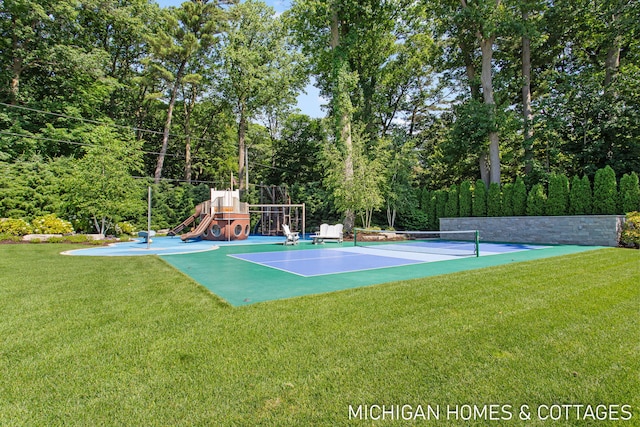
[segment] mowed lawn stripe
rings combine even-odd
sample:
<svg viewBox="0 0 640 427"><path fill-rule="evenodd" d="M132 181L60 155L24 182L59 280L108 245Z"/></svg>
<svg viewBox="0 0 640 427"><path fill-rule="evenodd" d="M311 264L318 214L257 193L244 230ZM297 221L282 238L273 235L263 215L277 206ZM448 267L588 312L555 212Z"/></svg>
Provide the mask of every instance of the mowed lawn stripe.
<svg viewBox="0 0 640 427"><path fill-rule="evenodd" d="M355 425L372 423L349 419L349 406L368 405L484 405L619 404L631 404L636 422L640 417L640 251L607 249L452 274L233 308L156 257L102 258L59 256L58 252L78 246L39 244L35 245L3 245L0 252L0 425ZM407 425L405 420L386 420L379 425ZM440 420L437 425L460 425L460 420ZM521 425L549 425L534 419ZM486 421L477 420L470 425L487 425Z"/></svg>

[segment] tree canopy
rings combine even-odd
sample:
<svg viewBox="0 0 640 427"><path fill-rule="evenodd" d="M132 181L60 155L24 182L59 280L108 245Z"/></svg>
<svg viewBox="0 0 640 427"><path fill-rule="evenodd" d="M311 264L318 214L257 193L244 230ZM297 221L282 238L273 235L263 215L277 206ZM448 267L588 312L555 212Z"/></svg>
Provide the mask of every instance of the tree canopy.
<svg viewBox="0 0 640 427"><path fill-rule="evenodd" d="M140 221L146 185L153 182L159 191L175 192L165 210L168 223L184 211L168 207L170 203L192 205L203 193L197 185L221 188L240 187L246 200L254 198L260 185L287 185L299 200L317 204L310 221L344 220L347 225L419 226L433 195L428 192L452 187L465 200L458 209L471 210L470 189L483 183L487 195L507 201L507 211L523 212L527 190L535 189L530 211L538 211L549 184L548 212L560 213L567 200L582 199L584 180L594 182L597 171L610 167L619 178L640 173L640 3L632 0L556 0L437 0L423 3L404 0L292 0L290 9L280 15L261 0L190 0L177 7L163 8L146 0L3 0L0 11L0 217L31 217L52 213L103 231L123 220ZM296 97L313 80L326 100L325 118L308 117L296 108ZM569 202L570 209L583 213L591 208Z"/></svg>

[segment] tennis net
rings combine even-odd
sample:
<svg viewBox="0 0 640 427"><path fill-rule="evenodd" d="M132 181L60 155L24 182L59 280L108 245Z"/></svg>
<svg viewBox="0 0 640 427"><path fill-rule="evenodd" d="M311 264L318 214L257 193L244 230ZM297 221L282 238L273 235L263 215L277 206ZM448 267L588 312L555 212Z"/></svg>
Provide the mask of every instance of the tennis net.
<svg viewBox="0 0 640 427"><path fill-rule="evenodd" d="M368 247L380 250L384 250L425 253L458 256L479 256L479 230L447 231L403 231L375 230L354 228L354 245L360 247Z"/></svg>

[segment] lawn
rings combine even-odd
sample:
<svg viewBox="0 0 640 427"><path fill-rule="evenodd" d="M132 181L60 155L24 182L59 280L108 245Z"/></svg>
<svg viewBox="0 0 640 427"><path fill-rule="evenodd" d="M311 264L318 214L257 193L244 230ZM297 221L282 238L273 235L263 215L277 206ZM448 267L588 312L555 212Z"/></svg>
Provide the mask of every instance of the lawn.
<svg viewBox="0 0 640 427"><path fill-rule="evenodd" d="M243 426L452 425L640 425L640 250L605 249L465 272L233 308L156 257L116 258L68 257L57 253L77 246L52 244L0 245L0 425L121 425L132 426L183 425ZM521 405L532 415L528 421L519 421ZM401 418L418 417L414 423ZM621 418L628 421L597 420Z"/></svg>

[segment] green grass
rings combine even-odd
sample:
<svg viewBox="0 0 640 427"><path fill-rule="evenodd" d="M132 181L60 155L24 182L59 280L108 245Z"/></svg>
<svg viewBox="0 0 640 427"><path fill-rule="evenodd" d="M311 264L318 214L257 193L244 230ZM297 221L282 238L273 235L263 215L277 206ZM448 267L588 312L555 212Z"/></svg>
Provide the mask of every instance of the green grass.
<svg viewBox="0 0 640 427"><path fill-rule="evenodd" d="M118 258L67 257L56 253L77 247L70 245L1 245L0 250L0 425L145 425L285 426L408 425L407 421L348 420L349 404L435 406L500 404L513 406L514 420L468 422L442 419L414 425L640 425L640 251L608 249L435 277L233 308L156 257ZM634 417L626 422L539 421L534 415L527 423L516 419L521 404L531 406L558 404L629 404Z"/></svg>

